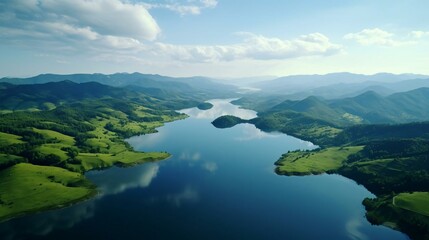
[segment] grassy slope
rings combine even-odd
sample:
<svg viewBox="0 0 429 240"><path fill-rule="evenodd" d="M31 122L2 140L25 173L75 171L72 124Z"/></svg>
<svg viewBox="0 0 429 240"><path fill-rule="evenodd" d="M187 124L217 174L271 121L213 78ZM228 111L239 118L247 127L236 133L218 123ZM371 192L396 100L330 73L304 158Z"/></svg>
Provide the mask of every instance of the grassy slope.
<svg viewBox="0 0 429 240"><path fill-rule="evenodd" d="M355 146L351 147L335 147L312 151L307 152L301 151L290 152L282 156L276 163L277 166L276 171L277 173L287 175L301 175L318 174L339 169L344 163L347 159L349 155L354 154L358 152L363 149L363 146Z"/></svg>
<svg viewBox="0 0 429 240"><path fill-rule="evenodd" d="M421 214L427 216L429 216L429 192L415 192L411 193L401 193L395 197L394 196L393 202L394 206Z"/></svg>
<svg viewBox="0 0 429 240"><path fill-rule="evenodd" d="M22 157L14 155L0 153L0 167L2 168L6 166L10 166L20 162L25 162L25 159Z"/></svg>
<svg viewBox="0 0 429 240"><path fill-rule="evenodd" d="M16 144L21 144L25 142L21 140L21 137L17 135L0 132L0 147L9 146L7 145ZM22 157L9 154L6 154L0 153L0 167L12 165L17 162L23 162L24 160Z"/></svg>
<svg viewBox="0 0 429 240"><path fill-rule="evenodd" d="M4 170L0 172L0 220L1 220L24 213L46 209L61 207L80 200L90 197L96 193L94 186L80 173L71 172L61 168L46 166L38 166L25 163L21 163Z"/></svg>
<svg viewBox="0 0 429 240"><path fill-rule="evenodd" d="M22 143L24 142L19 139L22 137L12 134L11 134L0 132L0 146L3 146L13 144L17 144Z"/></svg>
<svg viewBox="0 0 429 240"><path fill-rule="evenodd" d="M42 134L46 139L50 139L55 141L57 143L52 143L42 144L38 149L41 153L46 154L53 154L58 156L64 161L68 158L67 153L64 151L60 149L62 148L72 146L76 143L73 137L66 135L60 133L52 130L42 129L33 128L33 131Z"/></svg>
<svg viewBox="0 0 429 240"><path fill-rule="evenodd" d="M2 220L25 213L60 207L86 198L92 196L95 192L94 188L85 177L80 173L97 168L106 168L114 165L125 166L129 166L168 158L170 155L164 152L136 152L130 149L114 132L108 131L103 127L106 120L101 121L95 120L91 123L97 128L89 133L97 137L86 140L89 145L99 147L101 153L79 153L78 157L80 164L66 163L65 166L68 170L56 167L42 166L37 166L29 164L18 164L8 168L0 172L0 220ZM34 132L40 133L47 139L55 139L56 143L49 143L43 144L36 149L44 154L53 154L59 156L63 162L67 162L68 156L61 148L74 146L75 140L71 137L52 130L32 128ZM123 128L133 128L140 132L144 130L150 132L154 132L153 127L162 125L161 122L147 124L147 128L138 128L136 123L131 124L130 126L124 125ZM13 160L20 162L25 161L22 157L4 154L0 154L0 163ZM17 136L9 134L3 134L3 136L8 135L8 144L17 143L22 143ZM67 187L71 184L76 184L77 187ZM115 121L118 119L111 119Z"/></svg>
<svg viewBox="0 0 429 240"><path fill-rule="evenodd" d="M170 154L163 152L136 152L124 141L125 135L136 135L156 132L155 128L161 126L166 122L182 119L186 115L176 115L161 111L157 111L137 105L132 105L136 119L131 118L129 114L110 107L96 108L90 103L82 105L92 109L98 114L84 121L92 126L93 130L86 132L87 138L84 144L84 148L78 147L75 137L50 129L33 128L30 121L28 130L41 135L44 142L35 146L35 151L45 155L53 154L60 157L60 162L51 166L37 166L25 163L16 164L20 162L28 162L25 158L9 154L0 153L0 165L9 167L0 171L0 221L22 214L53 208L57 208L92 196L95 192L94 187L84 177L82 173L92 169L109 167L113 165L126 166L169 158ZM21 136L0 132L0 146L10 146L28 143ZM51 126L59 126L67 123L54 119L41 120ZM65 148L77 149L78 153L74 159L70 159ZM109 122L114 128L110 131L105 127ZM20 123L13 119L14 123ZM86 149L92 149L89 153Z"/></svg>
<svg viewBox="0 0 429 240"><path fill-rule="evenodd" d="M164 115L163 114L162 119L163 122L158 121L150 122L142 122L130 121L124 124L120 122L124 118L114 118L114 117L94 119L90 123L97 128L89 133L97 137L86 140L87 144L100 148L99 153L79 153L78 158L81 162L80 166L73 164L68 165L73 169L79 169L86 171L96 168L105 168L113 165L128 166L141 163L165 159L171 155L164 152L135 152L125 145L123 141L118 138L116 133L108 130L103 127L108 123L113 124L115 129L122 131L126 131L129 130L135 133L135 135L155 132L155 128L162 126L164 122L168 122L184 118L185 116L182 115L175 117ZM153 115L145 113L141 107L136 109L136 114L140 117L153 117Z"/></svg>

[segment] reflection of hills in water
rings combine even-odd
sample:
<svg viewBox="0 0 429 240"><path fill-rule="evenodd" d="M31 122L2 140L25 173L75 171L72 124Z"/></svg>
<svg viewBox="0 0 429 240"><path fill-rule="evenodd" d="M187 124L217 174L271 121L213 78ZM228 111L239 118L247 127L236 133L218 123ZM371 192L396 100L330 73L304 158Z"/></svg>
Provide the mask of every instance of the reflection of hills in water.
<svg viewBox="0 0 429 240"><path fill-rule="evenodd" d="M118 194L132 188L144 188L149 186L151 182L156 176L158 172L159 168L158 164L154 163L149 163L139 166L128 169L127 173L125 175L123 169L115 167L101 171L92 171L85 175L97 185L100 192L101 196L107 195Z"/></svg>

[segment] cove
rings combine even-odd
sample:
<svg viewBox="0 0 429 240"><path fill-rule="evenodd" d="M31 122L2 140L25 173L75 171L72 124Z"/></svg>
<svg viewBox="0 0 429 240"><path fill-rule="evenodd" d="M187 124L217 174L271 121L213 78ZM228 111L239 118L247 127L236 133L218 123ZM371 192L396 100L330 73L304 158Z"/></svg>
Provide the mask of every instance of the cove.
<svg viewBox="0 0 429 240"><path fill-rule="evenodd" d="M95 198L67 208L45 212L16 219L0 224L1 239L408 239L404 234L382 226L373 226L364 218L365 210L361 203L365 197L374 197L365 188L348 179L338 175L323 175L299 177L278 176L274 172L274 163L282 154L290 150L315 148L313 144L279 133L264 133L248 123L225 129L217 129L210 124L217 117L228 114L248 120L256 116L255 112L230 104L228 100L212 100L213 107L209 110L187 109L182 111L191 117L170 123L158 129L158 133L133 137L127 140L138 151L167 151L173 155L167 160L126 168L114 167L106 170L89 172L85 175L99 187L100 195Z"/></svg>

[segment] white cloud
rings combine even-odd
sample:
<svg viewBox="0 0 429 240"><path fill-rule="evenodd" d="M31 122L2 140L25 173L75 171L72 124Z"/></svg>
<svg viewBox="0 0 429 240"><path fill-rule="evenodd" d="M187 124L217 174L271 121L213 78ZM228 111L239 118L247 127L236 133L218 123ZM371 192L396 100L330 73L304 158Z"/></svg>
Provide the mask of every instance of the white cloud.
<svg viewBox="0 0 429 240"><path fill-rule="evenodd" d="M43 27L45 32L50 32L57 36L67 36L78 37L89 40L95 40L99 38L99 34L95 32L89 27L77 27L63 23L57 22L47 22L39 25L43 25L39 27Z"/></svg>
<svg viewBox="0 0 429 240"><path fill-rule="evenodd" d="M424 37L429 37L429 32L419 31L413 31L410 33L411 37L412 37L416 39L420 39Z"/></svg>
<svg viewBox="0 0 429 240"><path fill-rule="evenodd" d="M240 60L265 60L286 59L307 56L325 56L335 54L342 50L341 46L333 43L323 34L315 33L288 40L263 36L250 33L238 33L243 40L234 44L204 45L178 45L157 41L161 30L147 9L157 7L163 7L183 14L199 14L202 9L217 7L218 1L214 0L181 0L158 1L153 4L147 4L124 0L2 0L0 4L0 43L10 44L63 56L68 55L86 55L90 59L103 59L103 56L118 56L107 60L113 62L119 59L134 59L138 61L151 60L179 62L200 63L226 62Z"/></svg>
<svg viewBox="0 0 429 240"><path fill-rule="evenodd" d="M275 59L284 59L308 56L323 56L332 55L338 53L342 50L342 46L332 43L325 35L318 33L314 33L290 40L284 40L277 38L269 38L261 35L257 35L250 33L238 33L245 37L243 42L229 45L175 45L163 43L156 43L152 53L156 54L167 55L176 60L194 62L207 62L230 61L240 59L270 60Z"/></svg>
<svg viewBox="0 0 429 240"><path fill-rule="evenodd" d="M179 1L169 1L165 3L144 3L144 6L149 9L157 8L166 9L176 12L183 16L186 15L199 15L203 9L211 8L215 8L217 6L218 2L217 0L189 0L184 3Z"/></svg>
<svg viewBox="0 0 429 240"><path fill-rule="evenodd" d="M25 35L34 39L47 38L75 37L88 40L101 40L107 42L111 42L113 46L119 41L128 43L143 40L153 41L157 38L161 31L156 22L143 5L139 4L134 4L117 0L63 0L59 1L53 0L6 0L0 3L0 26L4 30L0 35L7 37L13 37L17 35Z"/></svg>
<svg viewBox="0 0 429 240"><path fill-rule="evenodd" d="M89 26L102 35L107 35L137 38L135 39L155 40L160 32L159 27L156 22L148 12L143 5L126 3L119 0L64 0L60 1L54 0L40 0L41 4L41 8L57 15L60 15L79 25Z"/></svg>
<svg viewBox="0 0 429 240"><path fill-rule="evenodd" d="M360 44L366 46L373 45L393 47L394 46L398 46L410 43L411 42L406 41L402 41L394 39L394 34L383 30L378 28L374 28L372 29L365 29L359 32L355 33L350 33L344 36L344 38L350 40L354 40Z"/></svg>

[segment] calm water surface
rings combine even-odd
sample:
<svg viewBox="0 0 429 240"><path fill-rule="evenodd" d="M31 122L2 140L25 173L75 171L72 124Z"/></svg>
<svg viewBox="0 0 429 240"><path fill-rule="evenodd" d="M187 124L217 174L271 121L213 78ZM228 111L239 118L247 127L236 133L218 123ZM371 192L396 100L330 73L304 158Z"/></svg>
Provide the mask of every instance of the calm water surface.
<svg viewBox="0 0 429 240"><path fill-rule="evenodd" d="M313 144L282 134L270 134L259 131L252 125L244 124L228 129L217 129L209 123L218 116L229 114L248 119L255 117L255 112L238 108L225 100L213 100L214 108L206 111L195 109L182 110L191 117L167 124L155 134L134 137L127 140L139 151L166 151L174 155L170 159L128 168L116 168L86 173L87 177L99 186L101 193L98 197L71 207L42 213L12 220L0 225L0 239L224 239L408 239L405 235L382 226L371 226L364 217L365 212L361 202L365 197L374 196L361 186L350 180L337 175L326 175L299 177L278 176L274 172L274 163L281 154L290 150L315 148Z"/></svg>

